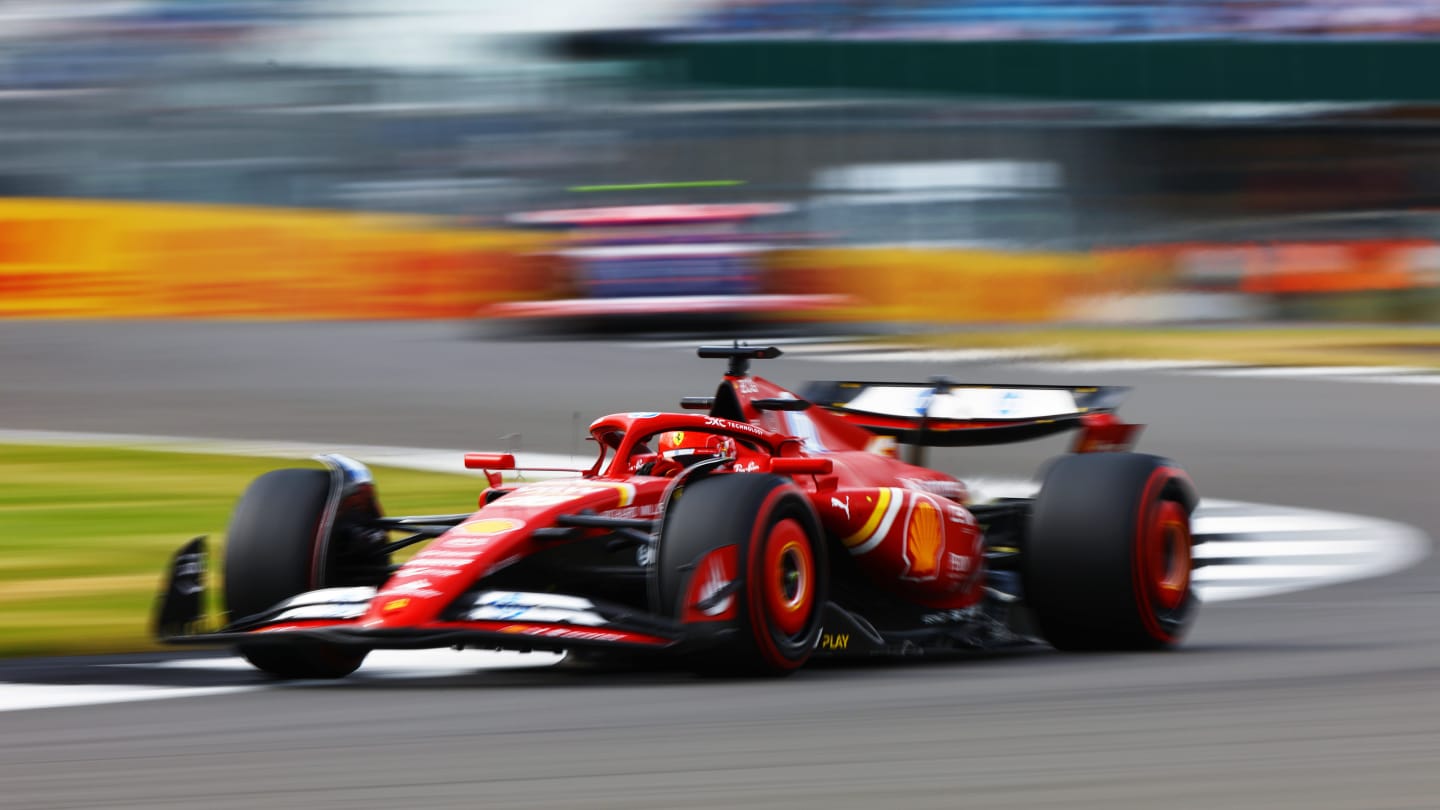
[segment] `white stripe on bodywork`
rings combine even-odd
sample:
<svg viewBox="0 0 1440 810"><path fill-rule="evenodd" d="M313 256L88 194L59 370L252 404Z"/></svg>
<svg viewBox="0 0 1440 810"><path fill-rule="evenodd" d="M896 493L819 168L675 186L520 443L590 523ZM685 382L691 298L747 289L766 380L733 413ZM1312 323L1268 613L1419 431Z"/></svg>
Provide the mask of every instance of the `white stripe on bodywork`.
<svg viewBox="0 0 1440 810"><path fill-rule="evenodd" d="M886 488L891 494L890 502L882 519L874 532L857 545L850 548L850 553L855 556L864 554L874 549L885 539L899 512L908 490L897 488Z"/></svg>

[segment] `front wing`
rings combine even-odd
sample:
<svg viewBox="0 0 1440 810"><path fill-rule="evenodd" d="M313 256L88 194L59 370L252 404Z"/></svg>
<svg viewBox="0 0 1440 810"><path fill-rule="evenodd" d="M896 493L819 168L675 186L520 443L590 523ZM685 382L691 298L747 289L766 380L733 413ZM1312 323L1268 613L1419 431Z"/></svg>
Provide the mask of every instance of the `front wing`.
<svg viewBox="0 0 1440 810"><path fill-rule="evenodd" d="M217 632L164 637L164 642L178 644L223 644L276 645L319 642L370 649L409 649L459 647L522 650L562 650L577 647L617 647L660 651L676 646L681 640L678 635L664 636L611 627L601 628L554 623L487 621L483 622L439 622L400 628L367 628L356 622L312 622L277 625L249 631L224 630Z"/></svg>
<svg viewBox="0 0 1440 810"><path fill-rule="evenodd" d="M484 592L461 600L436 621L399 627L381 627L362 619L377 589L367 587L331 588L299 594L260 614L239 619L215 631L206 619L209 601L207 555L204 538L195 538L175 554L156 614L155 635L165 643L273 645L320 642L373 649L380 648L415 649L453 646L521 650L558 650L582 646L617 647L644 650L668 650L681 644L685 635L680 623L637 611L630 607L550 594Z"/></svg>
<svg viewBox="0 0 1440 810"><path fill-rule="evenodd" d="M578 648L608 648L676 655L710 647L740 629L726 622L686 624L624 605L558 594L486 591L465 596L436 620L396 627L364 619L377 589L369 587L330 588L299 594L258 615L245 617L217 630L207 619L208 590L204 538L196 538L175 554L166 586L159 597L155 635L169 644L271 646L324 643L362 649L476 648L481 649L561 651ZM823 628L815 652L819 657L864 657L963 648L1006 646L1022 639L1005 627L1006 621L983 608L941 612L900 622L905 629L876 630L867 617L828 602Z"/></svg>

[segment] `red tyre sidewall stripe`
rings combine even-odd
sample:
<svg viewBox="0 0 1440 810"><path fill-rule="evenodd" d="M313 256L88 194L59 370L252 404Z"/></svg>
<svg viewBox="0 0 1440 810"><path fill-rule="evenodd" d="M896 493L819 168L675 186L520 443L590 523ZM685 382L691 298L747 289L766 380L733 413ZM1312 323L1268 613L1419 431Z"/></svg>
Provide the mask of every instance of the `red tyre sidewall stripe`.
<svg viewBox="0 0 1440 810"><path fill-rule="evenodd" d="M1159 585L1159 601L1165 610L1174 610L1181 606L1190 587L1191 555L1191 539L1186 516L1181 505L1172 499L1161 500L1154 530L1159 534L1159 546L1151 546L1151 553L1155 555L1149 562L1152 583ZM1181 534L1173 540L1177 550L1172 554L1170 550L1171 541L1170 528L1173 524ZM1168 553L1172 558L1167 566L1165 559ZM1171 576L1178 571L1181 575L1178 579ZM1173 587L1177 582L1183 586L1177 589Z"/></svg>
<svg viewBox="0 0 1440 810"><path fill-rule="evenodd" d="M778 487L768 494L758 510L748 546L746 565L747 569L746 602L753 638L762 657L771 665L778 669L789 670L798 668L804 661L805 655L798 659L789 659L776 643L770 632L770 616L766 613L764 580L766 555L770 526L770 519L779 502L788 495L799 493L793 487L786 485Z"/></svg>
<svg viewBox="0 0 1440 810"><path fill-rule="evenodd" d="M1182 471L1167 467L1159 467L1152 472L1143 489L1141 503L1136 516L1135 541L1132 550L1132 589L1143 627L1147 634L1159 641L1168 643L1175 640L1175 636L1164 628L1159 620L1150 591L1151 557L1156 551L1152 547L1152 520L1158 518L1162 507L1160 496L1164 489L1172 480L1184 478Z"/></svg>
<svg viewBox="0 0 1440 810"><path fill-rule="evenodd" d="M814 557L802 525L795 518L784 518L771 527L767 534L764 564L764 589L767 611L781 632L788 636L794 636L802 632L810 616L814 590ZM792 549L795 553L798 573L798 586L794 599L786 597L785 584L779 576L786 556Z"/></svg>

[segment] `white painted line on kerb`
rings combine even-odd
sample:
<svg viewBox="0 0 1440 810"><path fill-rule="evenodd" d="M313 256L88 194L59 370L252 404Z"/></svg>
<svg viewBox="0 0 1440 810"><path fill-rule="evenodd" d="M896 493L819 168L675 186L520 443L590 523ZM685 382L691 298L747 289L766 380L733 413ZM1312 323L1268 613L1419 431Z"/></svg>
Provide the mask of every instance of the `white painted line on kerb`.
<svg viewBox="0 0 1440 810"><path fill-rule="evenodd" d="M1199 514L1192 520L1192 532L1196 534L1215 535L1248 534L1286 532L1359 531L1374 525L1374 520L1340 513L1301 511L1287 513L1214 516Z"/></svg>
<svg viewBox="0 0 1440 810"><path fill-rule="evenodd" d="M1301 556L1334 557L1369 553L1373 545L1369 540L1322 540L1308 539L1301 544L1291 540L1227 540L1223 542L1207 542L1194 547L1193 558L1199 560L1215 559L1293 557Z"/></svg>
<svg viewBox="0 0 1440 810"><path fill-rule="evenodd" d="M1247 563L1243 565L1229 565L1203 568L1195 572L1194 580L1206 601L1212 601L1205 592L1204 586L1209 583L1222 582L1228 586L1234 586L1243 581L1265 580L1270 581L1285 579L1314 583L1323 583L1331 581L1344 581L1347 577L1332 580L1343 566L1336 564L1271 564ZM1290 588L1297 591L1302 588Z"/></svg>
<svg viewBox="0 0 1440 810"><path fill-rule="evenodd" d="M1416 528L1397 522L1351 514L1215 499L1203 499L1192 517L1192 530L1196 543L1193 554L1198 561L1221 560L1225 562L1200 568L1194 574L1195 587L1202 600L1210 603L1258 598L1381 576L1409 568L1431 553L1431 539ZM981 478L967 480L973 495L980 498L1031 497L1039 490L1037 482Z"/></svg>

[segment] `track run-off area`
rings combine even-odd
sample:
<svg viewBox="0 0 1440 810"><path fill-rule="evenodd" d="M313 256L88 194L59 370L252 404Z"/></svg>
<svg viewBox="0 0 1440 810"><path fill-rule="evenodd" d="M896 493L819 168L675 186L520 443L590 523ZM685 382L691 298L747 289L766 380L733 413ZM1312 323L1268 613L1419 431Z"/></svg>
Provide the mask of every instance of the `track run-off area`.
<svg viewBox="0 0 1440 810"><path fill-rule="evenodd" d="M1440 466L1440 386L1363 384L1323 377L1177 374L1157 369L1044 365L988 356L879 361L831 356L819 362L800 349L755 371L785 385L809 379L922 379L941 373L959 381L1133 385L1123 416L1148 425L1138 449L1173 457L1189 471L1205 499L1196 519L1206 603L1186 644L1170 654L1069 656L1042 649L807 669L784 681L718 682L672 672L587 671L546 657L446 651L378 654L346 682L274 685L229 656L191 653L1 662L0 780L6 808L335 806L356 807L913 807L1424 808L1440 793L1440 711L1432 697L1440 672L1440 564L1427 551L1440 526L1435 484ZM5 323L0 323L0 429L196 438L199 443L271 444L278 459L322 447L385 465L414 454L459 467L459 449L574 455L588 421L607 412L674 407L680 396L710 393L723 369L674 347L593 340L526 343L476 340L468 324ZM934 464L997 495L1022 488L1063 442L936 452Z"/></svg>

